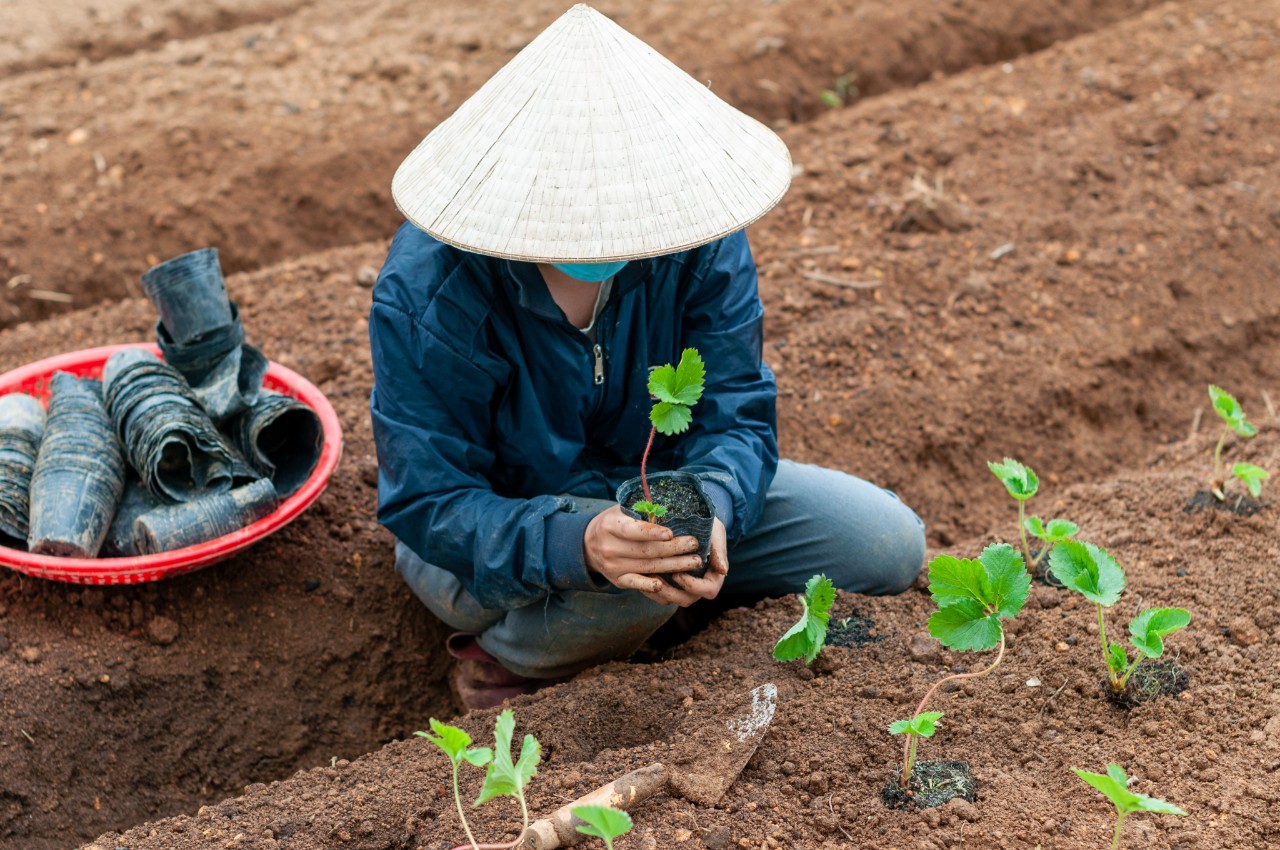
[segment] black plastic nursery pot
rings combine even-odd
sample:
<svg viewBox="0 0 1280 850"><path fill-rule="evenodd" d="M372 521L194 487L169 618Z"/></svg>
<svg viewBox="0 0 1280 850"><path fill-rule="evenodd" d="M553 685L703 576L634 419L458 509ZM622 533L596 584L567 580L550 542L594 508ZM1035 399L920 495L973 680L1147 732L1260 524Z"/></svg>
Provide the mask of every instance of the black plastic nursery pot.
<svg viewBox="0 0 1280 850"><path fill-rule="evenodd" d="M694 536L699 544L698 553L702 559L702 566L689 572L700 579L706 572L715 517L715 507L699 478L691 473L670 471L653 473L647 476L650 492L650 501L667 507L667 513L656 522L670 529L674 536ZM615 497L626 515L636 519L648 519L644 515L631 510L632 505L645 499L642 481L637 477L624 482L618 489Z"/></svg>

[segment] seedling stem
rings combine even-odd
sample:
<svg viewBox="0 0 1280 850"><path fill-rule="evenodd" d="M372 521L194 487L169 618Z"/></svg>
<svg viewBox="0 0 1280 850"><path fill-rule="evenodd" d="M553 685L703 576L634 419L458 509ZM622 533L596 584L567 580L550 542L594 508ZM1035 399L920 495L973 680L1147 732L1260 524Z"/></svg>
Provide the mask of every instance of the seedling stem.
<svg viewBox="0 0 1280 850"><path fill-rule="evenodd" d="M1019 499L1018 504L1019 517L1018 515L1018 526L1020 534L1024 556L1027 564L1030 565L1029 571L1033 573L1038 560L1033 560L1030 551L1025 526L1025 501ZM1049 547L1042 547L1046 550Z"/></svg>
<svg viewBox="0 0 1280 850"><path fill-rule="evenodd" d="M1001 663L1006 645L1003 629L1001 629L997 656L994 662L988 667L981 671L951 675L940 680L933 685L921 700L912 716L917 716L921 713L931 697L940 687L949 682L966 679L974 679L983 677L989 674ZM907 741L904 750L904 767L901 782L901 788L910 796L909 781L915 760L917 735L907 735Z"/></svg>
<svg viewBox="0 0 1280 850"><path fill-rule="evenodd" d="M471 831L464 812L461 802L458 779L458 771L460 760L454 760L452 763L453 775L453 787L455 803L459 817L464 829L469 845L459 845L463 848L469 847L473 850L479 850L479 847Z"/></svg>
<svg viewBox="0 0 1280 850"><path fill-rule="evenodd" d="M1214 474L1212 482L1212 494L1221 501L1225 499L1225 481L1222 469L1221 456L1226 440L1232 429L1228 426L1223 431L1214 453Z"/></svg>

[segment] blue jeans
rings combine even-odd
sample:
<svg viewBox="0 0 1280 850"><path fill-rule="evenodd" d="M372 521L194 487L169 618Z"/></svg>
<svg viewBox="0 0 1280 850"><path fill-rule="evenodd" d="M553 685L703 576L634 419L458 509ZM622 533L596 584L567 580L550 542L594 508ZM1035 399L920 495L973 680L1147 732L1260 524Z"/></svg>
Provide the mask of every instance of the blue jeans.
<svg viewBox="0 0 1280 850"><path fill-rule="evenodd" d="M922 566L925 548L924 525L917 515L889 491L842 472L783 460L769 489L761 519L751 531L727 550L730 568L721 593L736 596L778 596L803 591L805 582L816 573L824 573L841 589L857 593L895 594L909 587ZM535 678L561 678L606 661L630 655L677 611L677 606L655 603L637 591L608 592L555 591L541 600L513 610L485 609L449 571L425 562L401 542L396 545L396 567L409 586L434 615L454 629L477 634L478 644L514 673ZM607 500L577 499L580 511L595 514L615 504Z"/></svg>

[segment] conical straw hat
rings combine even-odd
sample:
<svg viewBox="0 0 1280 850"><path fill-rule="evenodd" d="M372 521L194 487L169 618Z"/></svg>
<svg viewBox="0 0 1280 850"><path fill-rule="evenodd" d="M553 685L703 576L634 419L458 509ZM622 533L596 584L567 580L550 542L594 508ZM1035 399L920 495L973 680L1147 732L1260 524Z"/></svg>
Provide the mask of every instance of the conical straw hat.
<svg viewBox="0 0 1280 850"><path fill-rule="evenodd" d="M588 6L579 3L548 27L420 143L398 169L392 184L393 198L408 220L436 238L469 251L513 259L542 262L595 262L629 260L699 246L745 227L776 205L790 184L791 161L783 141L768 128L727 104L640 40Z"/></svg>

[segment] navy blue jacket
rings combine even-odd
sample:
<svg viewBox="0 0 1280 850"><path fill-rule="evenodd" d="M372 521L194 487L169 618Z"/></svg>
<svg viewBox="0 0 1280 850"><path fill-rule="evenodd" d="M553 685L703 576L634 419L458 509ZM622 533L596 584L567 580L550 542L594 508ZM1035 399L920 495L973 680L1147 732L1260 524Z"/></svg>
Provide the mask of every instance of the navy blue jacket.
<svg viewBox="0 0 1280 850"><path fill-rule="evenodd" d="M583 537L588 521L563 494L612 499L618 484L637 475L649 428L648 367L677 362L684 347L697 347L706 364L707 384L688 432L669 438L657 435L648 470L683 469L702 478L733 541L756 522L778 462L774 376L762 360L762 312L755 268L744 232L689 251L629 263L618 275L596 325L603 376L597 382L597 355L591 340L564 317L534 265L464 252L405 224L395 236L374 291L369 326L375 382L370 402L379 464L379 520L422 559L452 571L485 608L512 609L564 589L606 590L611 587L583 563Z"/></svg>

